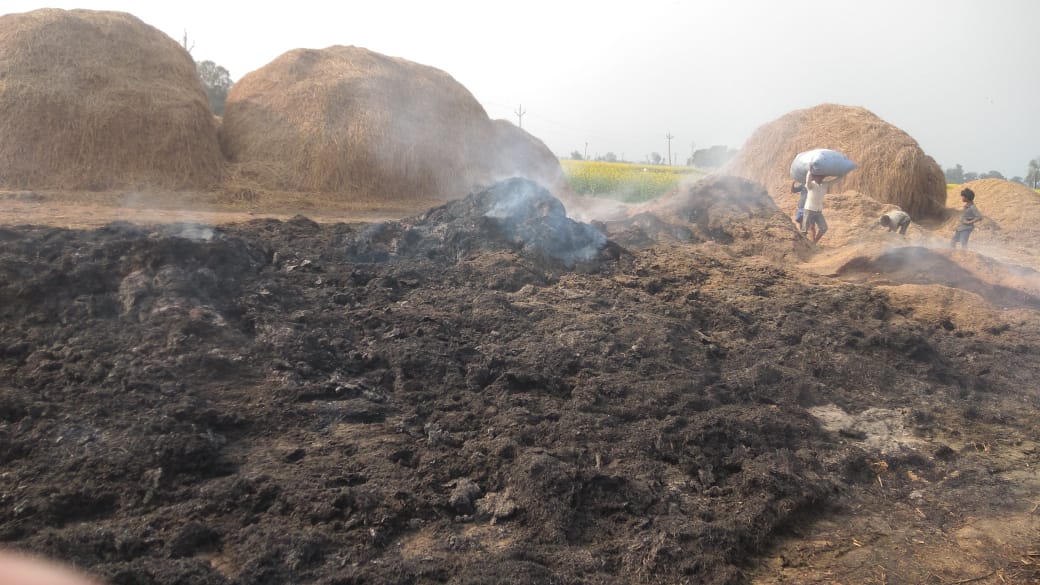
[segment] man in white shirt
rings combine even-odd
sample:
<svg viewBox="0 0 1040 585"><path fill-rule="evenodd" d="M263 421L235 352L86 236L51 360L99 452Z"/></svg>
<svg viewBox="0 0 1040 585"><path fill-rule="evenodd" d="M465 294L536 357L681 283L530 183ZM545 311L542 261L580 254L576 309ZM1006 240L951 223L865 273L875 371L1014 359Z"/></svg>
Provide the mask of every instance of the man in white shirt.
<svg viewBox="0 0 1040 585"><path fill-rule="evenodd" d="M805 184L807 191L803 220L801 228L802 234L807 236L811 225L816 227L816 234L809 239L815 244L820 240L828 228L826 221L822 213L824 198L828 190L828 184L838 179L840 177L827 177L812 174L811 169L807 174Z"/></svg>

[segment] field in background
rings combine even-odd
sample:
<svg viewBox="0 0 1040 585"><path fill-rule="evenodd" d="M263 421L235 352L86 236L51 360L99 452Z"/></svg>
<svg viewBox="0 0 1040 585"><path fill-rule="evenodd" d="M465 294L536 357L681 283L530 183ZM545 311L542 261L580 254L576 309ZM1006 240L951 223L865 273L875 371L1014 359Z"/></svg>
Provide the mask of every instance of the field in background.
<svg viewBox="0 0 1040 585"><path fill-rule="evenodd" d="M700 179L708 173L692 167L676 166L647 165L628 163L614 163L594 161L561 160L561 164L574 191L579 194L615 199L627 202L640 202L653 199L674 190L684 181Z"/></svg>

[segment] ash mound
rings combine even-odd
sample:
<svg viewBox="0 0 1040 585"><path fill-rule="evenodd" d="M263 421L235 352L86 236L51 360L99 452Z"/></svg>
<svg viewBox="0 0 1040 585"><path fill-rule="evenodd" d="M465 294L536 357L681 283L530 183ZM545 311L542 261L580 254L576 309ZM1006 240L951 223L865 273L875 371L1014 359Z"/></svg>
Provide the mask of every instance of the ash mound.
<svg viewBox="0 0 1040 585"><path fill-rule="evenodd" d="M514 250L525 256L571 268L579 264L607 258L609 253L617 254L616 246L608 248L607 237L594 226L569 219L563 204L546 189L528 179L514 178L496 184L484 190L436 208L416 218L409 220L376 224L362 231L353 243L348 254L353 259L361 261L385 261L392 258L419 257L457 261L479 252L494 250Z"/></svg>
<svg viewBox="0 0 1040 585"><path fill-rule="evenodd" d="M941 521L953 512L943 477L966 476L958 503L1011 498L1005 483L989 480L969 451L933 457L901 440L878 443L868 430L823 427L809 408L836 405L849 414L871 409L928 433L1001 416L1002 424L1031 429L1034 421L1021 407L1039 366L1027 356L1038 335L1024 323L967 337L961 330L926 327L899 316L885 296L869 288L787 271L782 265L706 249L731 234L733 249L759 239L743 222L772 223L776 211L758 194L723 201L702 185L669 216L700 244L648 246L619 261L585 260L613 249L600 232L565 218L561 204L527 181L508 181L408 220L374 225L321 225L302 217L222 227L113 225L89 232L25 226L0 230L0 474L6 487L0 497L0 543L70 561L115 584L410 583L643 583L683 581L722 585L744 583L746 563L788 526L875 492L884 457L884 499L902 501L926 493L915 505ZM998 365L1017 355L1021 366L1014 372Z"/></svg>

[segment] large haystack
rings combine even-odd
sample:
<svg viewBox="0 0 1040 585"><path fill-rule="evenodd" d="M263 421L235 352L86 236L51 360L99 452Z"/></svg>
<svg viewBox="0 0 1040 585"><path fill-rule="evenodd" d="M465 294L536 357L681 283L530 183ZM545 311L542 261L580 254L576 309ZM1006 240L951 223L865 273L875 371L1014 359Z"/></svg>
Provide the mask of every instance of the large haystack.
<svg viewBox="0 0 1040 585"><path fill-rule="evenodd" d="M103 11L44 9L0 17L0 185L14 189L48 189L93 190L146 187L177 188L206 188L219 179L222 162L213 117L190 55L170 37L129 14Z"/></svg>
<svg viewBox="0 0 1040 585"><path fill-rule="evenodd" d="M519 140L516 133L496 129L471 93L443 70L355 47L335 46L320 50L296 48L235 83L228 97L221 133L222 146L229 160L262 187L274 191L333 193L349 200L410 201L420 203L458 198L496 179L528 171L500 163L501 154L510 153L515 159L532 158L539 169L545 166L537 152L530 154L531 141Z"/></svg>
<svg viewBox="0 0 1040 585"><path fill-rule="evenodd" d="M723 171L761 183L785 210L794 207L795 196L790 193L790 164L798 153L816 148L828 148L841 151L858 164L858 168L830 189L834 192L854 190L886 203L898 205L916 219L941 216L945 206L945 179L939 165L922 151L916 141L904 132L882 120L865 108L826 104L792 112L757 129Z"/></svg>

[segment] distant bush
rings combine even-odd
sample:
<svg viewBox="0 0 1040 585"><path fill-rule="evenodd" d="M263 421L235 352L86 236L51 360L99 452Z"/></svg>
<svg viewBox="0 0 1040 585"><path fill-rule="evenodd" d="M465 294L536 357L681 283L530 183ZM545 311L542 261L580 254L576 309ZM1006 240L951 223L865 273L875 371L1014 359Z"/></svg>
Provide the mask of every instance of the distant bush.
<svg viewBox="0 0 1040 585"><path fill-rule="evenodd" d="M208 98L212 111L219 116L223 116L227 97L233 82L227 69L209 60L196 62L196 69Z"/></svg>

